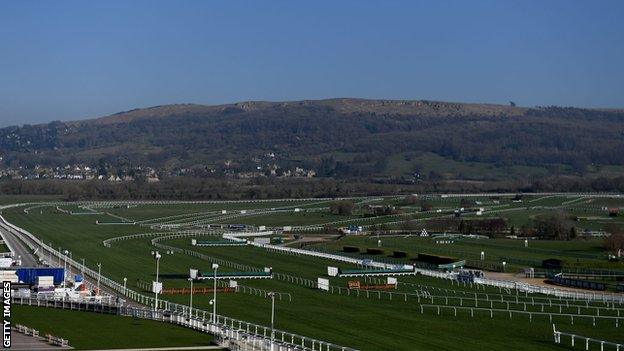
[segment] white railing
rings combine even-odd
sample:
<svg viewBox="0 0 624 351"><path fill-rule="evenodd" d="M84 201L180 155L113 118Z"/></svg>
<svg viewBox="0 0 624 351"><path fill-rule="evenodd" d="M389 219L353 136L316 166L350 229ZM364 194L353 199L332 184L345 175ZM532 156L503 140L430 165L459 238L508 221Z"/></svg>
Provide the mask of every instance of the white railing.
<svg viewBox="0 0 624 351"><path fill-rule="evenodd" d="M59 258L66 259L69 265L83 270L84 274L92 279L100 279L102 285L106 286L114 292L124 296L143 305L151 306L155 310L150 312L160 316L173 315L179 324L198 329L200 325L206 330L228 339L234 339L234 341L242 341L245 333L250 334L253 339L261 340L265 344L273 342L280 345L282 350L341 351L357 351L354 349L280 330L272 330L268 327L219 315L213 315L209 312L194 308L189 314L189 307L164 300L158 300L158 306L155 305L155 299L132 290L106 277L91 269L86 267L52 248L27 231L8 222L0 215L0 221L20 236L24 236L29 240L23 240L34 252L34 248L42 248L37 251L37 255L44 256L46 251ZM205 321L214 321L214 325L209 324ZM211 325L210 329L206 329L207 325ZM189 320L185 322L181 320Z"/></svg>
<svg viewBox="0 0 624 351"><path fill-rule="evenodd" d="M596 321L599 320L613 321L616 328L618 328L620 324L620 320L624 318L624 317L580 314L551 312L531 311L518 310L514 309L483 307L461 306L452 305L430 304L420 304L421 314L425 314L425 310L436 310L439 316L443 310L453 311L454 316L457 316L458 311L469 311L471 317L475 317L475 312L483 312L493 318L495 313L498 315L508 315L510 320L514 314L527 316L530 322L532 322L534 316L543 316L549 318L549 322L553 323L553 317L562 317L569 318L571 324L574 324L574 320L577 319L591 320L592 326L596 326Z"/></svg>
<svg viewBox="0 0 624 351"><path fill-rule="evenodd" d="M565 336L570 338L570 344L573 349L576 345L576 340L580 341L582 346L584 345L585 350L589 350L591 345L595 345L599 346L601 351L605 351L605 346L617 351L624 350L624 344L611 342L599 339L596 339L574 334L560 331L557 331L555 326L553 323L553 330L554 342L557 344L561 344L561 336Z"/></svg>
<svg viewBox="0 0 624 351"><path fill-rule="evenodd" d="M613 302L623 304L624 302L624 296L619 295L589 292L579 292L529 284L511 281L496 280L483 278L475 278L473 282L480 284L518 290L529 293L535 293L579 300L584 300L608 302Z"/></svg>

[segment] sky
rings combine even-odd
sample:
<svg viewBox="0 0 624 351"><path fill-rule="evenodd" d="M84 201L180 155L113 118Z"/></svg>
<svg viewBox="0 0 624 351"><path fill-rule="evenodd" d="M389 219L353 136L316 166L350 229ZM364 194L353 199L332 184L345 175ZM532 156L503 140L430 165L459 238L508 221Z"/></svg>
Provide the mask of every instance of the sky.
<svg viewBox="0 0 624 351"><path fill-rule="evenodd" d="M156 1L38 1L0 1L0 126L97 117L136 108L175 103L217 104L251 100L279 101L341 97L397 99L420 99L462 102L516 103L521 106L552 105L588 107L624 107L624 1L543 0L423 1L322 1L237 1Z"/></svg>

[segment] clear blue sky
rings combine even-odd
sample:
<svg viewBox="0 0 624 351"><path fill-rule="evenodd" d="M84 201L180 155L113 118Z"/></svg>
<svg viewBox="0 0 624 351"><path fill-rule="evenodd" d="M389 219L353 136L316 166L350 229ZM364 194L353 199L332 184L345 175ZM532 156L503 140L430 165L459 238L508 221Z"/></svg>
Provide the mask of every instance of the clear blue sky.
<svg viewBox="0 0 624 351"><path fill-rule="evenodd" d="M448 101L505 103L512 100L523 106L554 105L597 107L624 107L624 1L526 1L493 0L489 1L200 1L15 1L0 1L0 126L15 124L94 117L134 108L173 103L193 103L214 104L247 100L287 100L350 97L444 100Z"/></svg>

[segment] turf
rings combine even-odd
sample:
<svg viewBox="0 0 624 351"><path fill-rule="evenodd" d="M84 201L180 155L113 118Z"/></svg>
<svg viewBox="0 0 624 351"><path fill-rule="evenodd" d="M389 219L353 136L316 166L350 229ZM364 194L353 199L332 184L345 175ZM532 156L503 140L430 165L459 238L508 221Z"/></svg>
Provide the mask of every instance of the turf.
<svg viewBox="0 0 624 351"><path fill-rule="evenodd" d="M284 297L276 303L276 328L364 350L498 350L502 349L525 350L560 350L552 341L552 326L547 317L536 317L530 322L527 317L515 316L511 319L505 314L493 315L476 313L474 318L462 310L456 316L444 311L439 315L431 309L422 314L417 300L411 296L407 302L396 296L391 301L384 295L369 294L368 299L363 293L359 296L323 292L295 283L275 279L271 280L240 280L238 284L266 291L274 291L291 294L292 301ZM58 213L53 208L45 208L42 213L25 214L19 209L5 210L6 217L15 224L21 226L54 245L68 248L75 259L85 257L89 266L96 269L95 262L101 262L103 274L118 281L127 276L129 286L136 289L134 281L149 281L154 279L155 262L149 253L155 249L150 243L150 238L135 239L118 242L105 249L101 240L120 235L150 231L148 227L128 226L97 226L93 223L99 216L74 216ZM189 238L162 241L169 245L191 250L219 259L242 264L259 269L269 265L276 272L314 280L318 277L326 277L327 265L351 268L346 265L323 259L287 255L250 247L191 247ZM511 255L515 257L536 259L558 255L569 258L579 254L601 255L598 241L550 242L531 242L528 250L524 250L521 241L503 240L462 241L444 249L476 254L485 247L489 257ZM241 292L237 293L220 293L218 297L218 313L252 322L267 325L270 317L270 301L262 294ZM187 286L186 275L190 267L208 271L212 260L204 260L176 253L172 255L164 255L160 262L160 277L166 288ZM400 284L397 293L414 293L425 290L435 294L452 296L477 292L473 287L452 285L447 281L422 277L399 277ZM609 321L598 320L595 327L587 320L575 320L573 326L569 320L555 317L554 321L561 330L614 341L622 341L622 332ZM433 250L438 246L429 239L412 238L382 238L382 247L389 251L396 248L415 253L424 249ZM117 209L117 214L126 217L149 218L187 212L189 208L176 209L174 205L167 205L159 212L157 206ZM365 247L375 246L376 238L348 237L338 242L322 245L329 250L340 250L346 242ZM274 218L282 215L268 214L264 220L268 223L284 220L293 225L303 224L300 217ZM209 295L196 294L193 306L210 311ZM189 296L183 295L165 295L165 299L187 305ZM452 207L458 205L458 199L438 199L439 206ZM331 285L345 287L349 278L330 278ZM502 199L500 206L519 207L527 204L512 204L509 199ZM492 294L503 293L498 288L486 288L485 292ZM552 201L558 204L571 199L545 199L535 201ZM220 270L232 271L237 269L223 264ZM211 282L198 283L196 287L209 286ZM309 223L324 219L310 217ZM107 216L102 216L102 220L112 220ZM527 308L534 311L537 307L531 306ZM389 217L373 220L384 221Z"/></svg>
<svg viewBox="0 0 624 351"><path fill-rule="evenodd" d="M21 324L39 330L40 335L50 334L69 340L71 346L78 350L128 348L173 347L187 346L186 347L210 345L213 339L211 335L195 331L190 329L167 323L127 317L89 312L64 310L49 308L13 305L12 310L12 323Z"/></svg>

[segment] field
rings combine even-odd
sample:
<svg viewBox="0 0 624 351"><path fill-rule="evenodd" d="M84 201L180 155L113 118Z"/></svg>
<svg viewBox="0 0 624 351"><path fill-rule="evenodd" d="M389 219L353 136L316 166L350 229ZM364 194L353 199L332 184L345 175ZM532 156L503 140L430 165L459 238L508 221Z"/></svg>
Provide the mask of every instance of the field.
<svg viewBox="0 0 624 351"><path fill-rule="evenodd" d="M475 239L465 238L451 239L452 243L436 243L443 239L425 238L414 236L403 236L383 237L379 239L376 237L360 236L362 237L347 237L329 243L316 245L312 247L326 251L341 252L344 246L355 246L364 251L369 247L376 247L380 240L386 256L390 259L393 251L406 251L409 257L414 258L420 253L436 254L475 261L481 261L481 251L485 254L484 263L499 264L506 260L509 268L520 268L532 262L539 267L543 260L551 258L563 259L572 267L624 269L624 265L620 262L607 262L601 239L590 239L565 242L557 241L531 240L526 248L523 240L495 239ZM379 259L379 255L375 256L363 254L361 256Z"/></svg>
<svg viewBox="0 0 624 351"><path fill-rule="evenodd" d="M553 350L562 349L552 342L552 326L548 312L559 330L623 343L622 325L615 327L615 320L607 318L624 312L624 306L606 306L601 303L583 303L571 300L549 300L543 295L518 295L513 291L491 287L452 284L451 281L421 276L399 276L396 290L367 292L346 289L348 278L330 278L333 292L324 292L310 287L305 281L327 276L327 265L347 269L355 266L317 257L289 255L251 246L223 247L197 247L190 244L192 238L200 240L219 240L220 235L202 235L162 239L159 243L205 255L201 258L177 252L163 255L160 261L160 279L166 288L187 287L189 267L209 272L212 261L220 262L220 271L229 272L270 267L275 274L273 279L240 280L238 293L218 293L218 314L268 326L270 315L270 301L263 292L272 291L282 293L276 303L276 328L362 350L501 350ZM422 213L418 205L400 205L400 198L358 199L353 215L328 214L326 201L311 201L272 203L177 204L117 206L113 208L93 209L104 213L91 215L72 215L50 206L25 213L22 207L4 210L3 215L12 223L28 230L53 246L69 250L73 258L96 270L98 261L102 266L102 274L119 282L127 278L129 288L146 293L145 284L155 279L155 261L151 255L153 238L173 234L151 225L176 222L183 229L201 230L201 225L212 223L238 223L273 226L314 226L338 221L337 226L387 223L398 226L404 217L426 219L445 215L436 212ZM395 249L405 251L412 257L421 252L449 255L476 261L481 251L486 251L487 263L498 264L503 256L509 259L508 270L515 272L525 266L512 260L540 261L546 258L561 258L579 267L621 268L621 262L607 262L601 239L581 239L570 241L531 241L525 249L523 240L499 239L460 239L451 244L436 244L435 240L414 235L370 236L347 236L337 240L335 236L303 231L289 238L295 248L303 244L316 250L340 252L345 244L364 248L377 246L377 240L382 240L383 257L369 256L377 260L396 260L388 257ZM505 198L495 200L485 197L476 199L492 213L513 216L511 223L529 222L532 216L560 206L571 213L597 212L592 216L608 218L593 207L603 205L603 199L578 199L571 197L532 196L520 204ZM401 206L401 215L365 217L363 202ZM459 199L430 198L434 209L453 209L459 205ZM194 308L209 311L211 295L195 294ZM96 221L119 222L116 215L132 221L144 221L145 225L96 225ZM102 245L102 240L144 232L150 236L114 241L109 248ZM189 295L163 295L164 299L182 304L188 304ZM578 224L602 228L601 220L588 220ZM221 209L238 212L235 218L222 218ZM307 212L278 212L295 207L311 210ZM60 207L65 211L79 211L76 206L69 204ZM211 281L197 281L195 287L211 286ZM321 242L310 245L305 242L307 237ZM575 315L572 325L570 318L566 313ZM537 313L530 317L524 311ZM621 205L617 200L609 206ZM470 307L476 308L472 318ZM569 207L563 203L573 201Z"/></svg>
<svg viewBox="0 0 624 351"><path fill-rule="evenodd" d="M147 347L183 347L202 346L210 343L212 336L178 326L152 321L97 313L62 310L40 307L22 306L16 305L11 308L14 314L13 323L20 324L39 330L41 336L49 334L69 340L71 346L78 350L101 349L115 349Z"/></svg>

